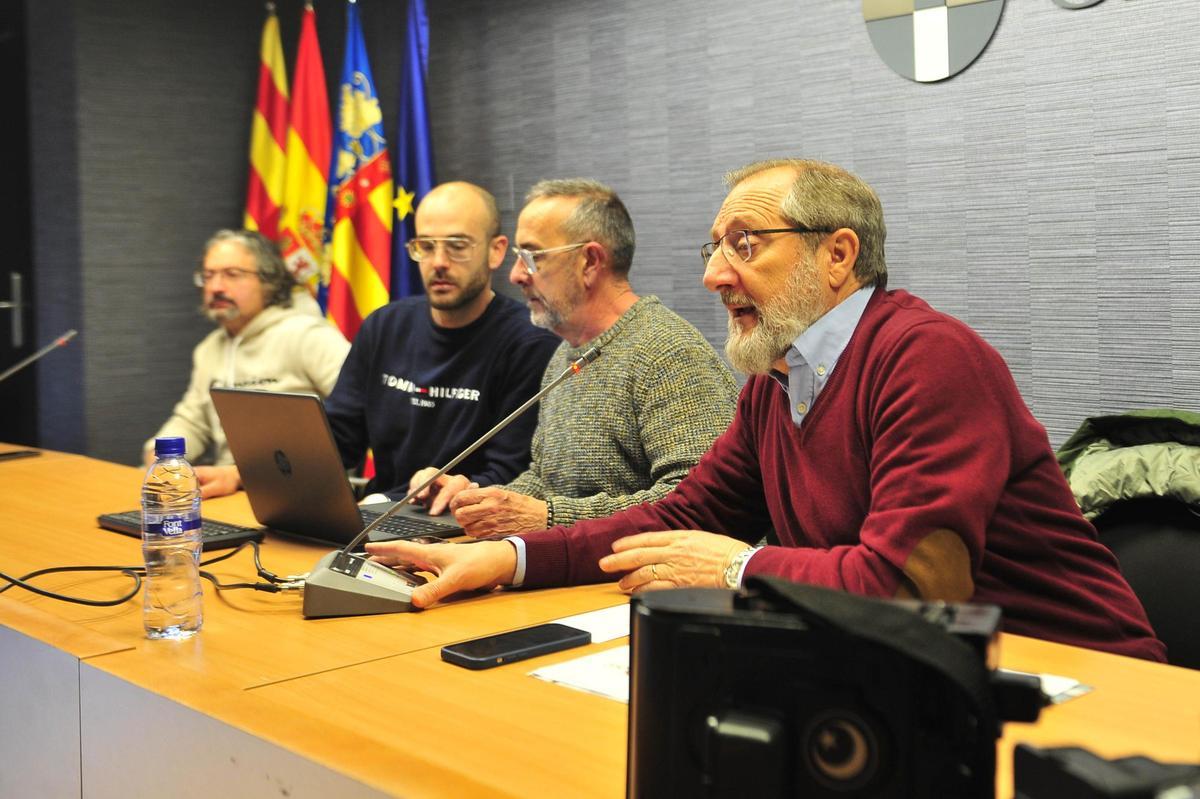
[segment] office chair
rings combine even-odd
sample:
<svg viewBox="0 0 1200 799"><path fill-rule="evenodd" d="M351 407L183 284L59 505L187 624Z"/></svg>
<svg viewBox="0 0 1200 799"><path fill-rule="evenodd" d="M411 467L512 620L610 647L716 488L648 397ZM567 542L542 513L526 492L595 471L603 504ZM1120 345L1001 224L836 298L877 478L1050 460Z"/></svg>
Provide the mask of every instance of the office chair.
<svg viewBox="0 0 1200 799"><path fill-rule="evenodd" d="M1161 496L1118 501L1094 520L1100 539L1116 554L1123 574L1141 601L1157 635L1167 646L1169 663L1200 670L1200 564L1200 509Z"/></svg>

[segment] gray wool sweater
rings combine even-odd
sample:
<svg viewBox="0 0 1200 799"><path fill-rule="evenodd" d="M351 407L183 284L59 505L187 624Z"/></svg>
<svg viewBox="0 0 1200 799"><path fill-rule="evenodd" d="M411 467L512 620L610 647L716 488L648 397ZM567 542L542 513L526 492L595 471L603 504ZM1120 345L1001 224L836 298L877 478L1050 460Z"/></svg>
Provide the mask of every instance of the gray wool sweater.
<svg viewBox="0 0 1200 799"><path fill-rule="evenodd" d="M572 524L581 519L603 517L633 505L662 498L681 480L733 418L738 388L729 370L699 331L652 296L641 297L608 331L575 349L564 340L551 358L542 379L545 386L590 347L600 347L601 357L552 391L541 401L529 468L505 487L549 502L548 525Z"/></svg>

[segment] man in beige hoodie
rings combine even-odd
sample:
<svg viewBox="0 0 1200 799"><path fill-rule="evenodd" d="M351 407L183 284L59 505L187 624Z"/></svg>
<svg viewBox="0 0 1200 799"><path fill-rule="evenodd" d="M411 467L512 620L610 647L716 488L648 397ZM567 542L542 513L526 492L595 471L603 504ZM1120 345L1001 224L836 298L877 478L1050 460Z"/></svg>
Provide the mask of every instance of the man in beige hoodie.
<svg viewBox="0 0 1200 799"><path fill-rule="evenodd" d="M186 392L155 436L183 436L187 443L187 458L194 463L208 455L212 465L196 466L203 499L232 493L239 488L239 477L209 393L212 386L315 393L325 398L332 389L350 345L339 331L322 318L292 306L294 282L275 245L256 231L220 230L207 241L202 267L194 273L195 284L202 290L202 312L219 326L194 349L191 379ZM143 457L148 462L153 460L153 437L144 444Z"/></svg>

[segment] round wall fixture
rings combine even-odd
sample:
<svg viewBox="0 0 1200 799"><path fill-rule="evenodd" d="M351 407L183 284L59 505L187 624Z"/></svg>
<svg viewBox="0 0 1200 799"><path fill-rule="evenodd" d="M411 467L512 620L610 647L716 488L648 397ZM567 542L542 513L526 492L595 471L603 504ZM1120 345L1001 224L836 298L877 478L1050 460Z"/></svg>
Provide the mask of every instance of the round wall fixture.
<svg viewBox="0 0 1200 799"><path fill-rule="evenodd" d="M901 76L919 82L933 82L946 79L964 70L982 53L997 27L1003 10L1004 0L862 0L863 15L872 44L883 61Z"/></svg>

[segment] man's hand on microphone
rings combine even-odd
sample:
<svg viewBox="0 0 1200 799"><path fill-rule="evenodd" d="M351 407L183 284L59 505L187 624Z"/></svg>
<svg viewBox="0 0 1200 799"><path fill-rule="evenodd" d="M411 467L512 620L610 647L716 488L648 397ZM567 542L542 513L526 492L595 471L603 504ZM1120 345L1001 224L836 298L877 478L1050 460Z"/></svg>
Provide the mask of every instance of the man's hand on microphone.
<svg viewBox="0 0 1200 799"><path fill-rule="evenodd" d="M446 474L438 478L414 497L414 501L425 506L429 514L435 516L443 513L457 494L466 489L479 487L466 476ZM435 467L425 467L414 474L409 483L409 492L421 485L439 470Z"/></svg>
<svg viewBox="0 0 1200 799"><path fill-rule="evenodd" d="M241 487L240 474L236 466L232 465L224 466L198 466L194 468L199 483L202 499L208 499L233 494Z"/></svg>
<svg viewBox="0 0 1200 799"><path fill-rule="evenodd" d="M511 535L543 529L547 527L547 505L545 501L493 486L461 490L450 504L456 520L464 529L467 534L479 538L490 536Z"/></svg>
<svg viewBox="0 0 1200 799"><path fill-rule="evenodd" d="M513 545L504 541L485 541L463 545L443 543L435 544L418 544L406 541L367 543L365 548L374 560L387 566L427 572L436 575L435 579L414 589L411 600L416 607L425 608L457 592L479 589L489 589L501 585L511 584L516 568L516 551Z"/></svg>

